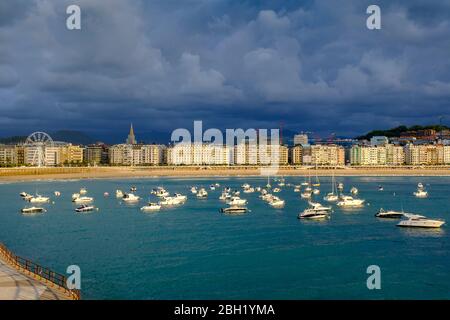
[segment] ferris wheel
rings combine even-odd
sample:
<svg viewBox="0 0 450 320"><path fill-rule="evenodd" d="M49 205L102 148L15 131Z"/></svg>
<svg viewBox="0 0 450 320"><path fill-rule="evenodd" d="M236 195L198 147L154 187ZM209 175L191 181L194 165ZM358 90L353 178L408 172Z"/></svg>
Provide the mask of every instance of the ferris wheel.
<svg viewBox="0 0 450 320"><path fill-rule="evenodd" d="M32 165L38 166L40 167L45 165L46 149L48 147L52 147L54 144L52 139L47 133L43 132L34 132L28 136L25 142L25 146L28 147L29 152L28 157L28 162Z"/></svg>

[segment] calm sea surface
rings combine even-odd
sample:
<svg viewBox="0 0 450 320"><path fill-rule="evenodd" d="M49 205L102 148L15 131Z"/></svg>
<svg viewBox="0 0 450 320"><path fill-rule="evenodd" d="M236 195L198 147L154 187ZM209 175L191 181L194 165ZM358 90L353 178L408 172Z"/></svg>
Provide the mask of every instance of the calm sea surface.
<svg viewBox="0 0 450 320"><path fill-rule="evenodd" d="M223 186L237 188L246 182L254 186L264 186L267 181L261 178L135 179L48 181L0 184L0 240L16 253L63 273L68 265L79 264L82 274L82 294L85 299L408 299L450 299L450 231L448 223L440 230L414 230L395 227L398 220L383 220L373 217L379 208L403 210L450 221L450 177L348 177L336 179L344 183L346 192L355 185L367 203L363 209L344 211L336 208L329 221L302 221L296 215L308 205L291 187L285 187L278 195L286 201L285 209L274 209L258 198L258 193L248 194L241 193L241 197L248 199L251 212L241 216L226 216L217 211L225 205L218 199ZM179 192L188 195L188 201L183 206L151 214L141 213L140 208L151 197L150 190L163 185L170 193ZM51 196L54 203L45 206L48 210L45 214L29 217L21 215L18 211L27 204L18 196L21 191ZM70 196L82 187L86 187L100 211L87 214L76 214ZM139 189L135 192L144 199L137 205L127 205L115 198L115 189L128 190L133 184ZM368 290L366 286L366 267L377 264L381 269L381 290ZM222 187L209 192L208 200L198 200L189 191L190 185L207 186L217 181ZM417 199L412 195L418 182L423 182L431 196L427 199ZM321 178L321 199L331 189L330 178ZM286 183L300 184L305 178L287 177ZM53 195L55 189L63 193L59 198ZM378 185L384 185L384 191L378 191ZM111 195L106 198L102 195L106 191Z"/></svg>

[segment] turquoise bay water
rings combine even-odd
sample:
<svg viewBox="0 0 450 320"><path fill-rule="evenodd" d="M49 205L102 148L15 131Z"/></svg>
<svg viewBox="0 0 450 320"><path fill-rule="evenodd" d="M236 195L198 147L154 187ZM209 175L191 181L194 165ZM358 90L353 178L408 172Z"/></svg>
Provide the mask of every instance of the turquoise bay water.
<svg viewBox="0 0 450 320"><path fill-rule="evenodd" d="M79 265L82 273L82 293L84 299L427 299L450 299L450 240L448 223L440 230L410 230L396 227L397 220L381 220L374 217L375 212L380 208L410 211L450 222L450 177L355 177L337 178L344 183L347 192L354 185L368 204L362 209L350 211L336 209L329 221L305 221L297 219L297 214L308 205L292 188L285 187L279 196L287 201L285 209L274 209L258 198L258 193L240 195L248 200L251 212L241 216L226 216L217 211L225 205L218 200L221 188L209 192L208 200L198 200L188 191L191 185L209 186L213 181L236 189L246 182L255 186L267 184L264 178L154 179L47 181L0 184L0 240L16 253L62 273L71 264ZM150 196L151 189L162 185L170 192L180 192L189 196L185 205L154 214L142 213L139 209ZM28 218L18 212L26 203L18 196L21 191L51 196L55 203L46 205L48 212ZM76 214L70 196L82 187L86 187L100 211L87 214ZM127 205L115 198L115 189L128 190L132 184L138 187L136 194L145 199L137 205ZM381 290L368 290L366 286L366 267L374 264L381 267ZM430 194L429 199L416 199L412 194L418 182L424 183ZM321 199L330 189L330 178L321 178ZM299 177L287 177L286 183L300 184L304 179ZM62 191L61 197L53 197L54 190ZM103 198L104 191L110 192L110 197ZM380 184L384 186L384 192L377 191Z"/></svg>

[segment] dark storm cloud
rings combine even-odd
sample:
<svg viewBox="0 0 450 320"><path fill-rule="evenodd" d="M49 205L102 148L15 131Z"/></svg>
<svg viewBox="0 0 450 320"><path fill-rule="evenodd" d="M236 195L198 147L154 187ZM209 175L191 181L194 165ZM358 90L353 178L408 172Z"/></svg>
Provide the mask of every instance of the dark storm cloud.
<svg viewBox="0 0 450 320"><path fill-rule="evenodd" d="M192 127L192 120L203 120L206 125L220 128L235 127L276 127L281 121L291 130L308 130L322 133L359 134L369 129L404 124L436 122L440 115L449 115L450 83L450 1L379 1L382 11L382 30L370 31L365 26L369 1L218 1L195 0L181 1L148 1L98 0L58 1L54 0L18 1L7 0L0 3L0 134L11 134L21 130L64 128L79 129L94 132L103 137L118 128L123 131L131 120L143 130L170 131L178 127ZM65 27L65 10L68 4L79 4L82 9L82 31L68 31Z"/></svg>

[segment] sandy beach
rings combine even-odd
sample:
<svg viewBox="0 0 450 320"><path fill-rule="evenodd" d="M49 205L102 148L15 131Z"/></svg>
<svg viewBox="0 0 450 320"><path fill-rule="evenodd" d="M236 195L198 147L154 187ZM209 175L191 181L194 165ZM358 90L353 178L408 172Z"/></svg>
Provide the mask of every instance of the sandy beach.
<svg viewBox="0 0 450 320"><path fill-rule="evenodd" d="M110 178L153 177L197 177L220 176L257 176L261 175L260 169L255 167L177 167L159 166L161 167L82 167L62 168L58 167L54 168L4 168L0 169L0 181L23 181L38 180L71 179ZM277 176L302 176L309 175L330 176L334 172L336 176L450 176L450 167L438 167L416 168L406 167L388 168L384 167L368 168L362 168L348 167L335 169L329 168L308 169L308 167L301 167L287 166L278 168Z"/></svg>

